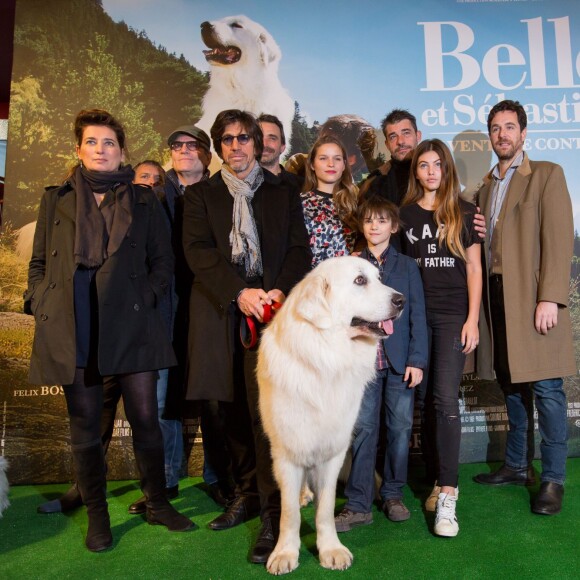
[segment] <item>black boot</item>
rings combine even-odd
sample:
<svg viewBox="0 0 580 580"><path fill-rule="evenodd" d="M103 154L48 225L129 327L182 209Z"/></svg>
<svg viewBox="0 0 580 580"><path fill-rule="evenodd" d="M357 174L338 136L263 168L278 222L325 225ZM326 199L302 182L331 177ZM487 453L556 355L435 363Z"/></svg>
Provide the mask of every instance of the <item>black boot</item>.
<svg viewBox="0 0 580 580"><path fill-rule="evenodd" d="M102 444L99 440L88 445L72 445L72 452L79 491L83 502L86 506L88 518L88 529L85 544L90 551L97 552L105 550L112 546L112 536L106 496L106 469Z"/></svg>
<svg viewBox="0 0 580 580"><path fill-rule="evenodd" d="M267 563L267 562L277 543L279 535L279 516L274 517L265 517L263 521L259 534L250 556L250 561L253 563Z"/></svg>
<svg viewBox="0 0 580 580"><path fill-rule="evenodd" d="M258 495L239 495L226 504L226 510L208 524L210 529L217 531L232 528L258 515L260 511L260 504Z"/></svg>
<svg viewBox="0 0 580 580"><path fill-rule="evenodd" d="M142 496L137 500L130 505L128 509L128 513L132 515L136 515L146 513L146 497ZM166 496L168 500L174 499L178 497L179 493L178 485L174 485L176 486L166 488L165 490Z"/></svg>
<svg viewBox="0 0 580 580"><path fill-rule="evenodd" d="M83 503L76 481L65 493L58 498L44 503L37 507L37 512L42 514L57 513L65 513L81 507Z"/></svg>
<svg viewBox="0 0 580 580"><path fill-rule="evenodd" d="M140 447L138 443L134 443L134 452L137 464L141 477L141 488L146 499L146 519L150 525L164 525L171 531L186 531L196 527L192 521L177 512L169 502L166 495L164 465L164 455L162 447Z"/></svg>
<svg viewBox="0 0 580 580"><path fill-rule="evenodd" d="M562 503L564 492L564 485L546 481L541 483L539 492L532 505L532 511L537 514L548 515L554 515L560 513L562 507Z"/></svg>

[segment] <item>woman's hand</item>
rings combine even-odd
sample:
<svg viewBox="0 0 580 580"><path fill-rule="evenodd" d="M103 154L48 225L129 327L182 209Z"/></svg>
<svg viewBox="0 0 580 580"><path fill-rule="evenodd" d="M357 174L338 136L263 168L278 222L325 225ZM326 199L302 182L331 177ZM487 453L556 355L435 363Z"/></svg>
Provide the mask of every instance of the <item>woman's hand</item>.
<svg viewBox="0 0 580 580"><path fill-rule="evenodd" d="M461 334L461 340L464 347L462 351L464 354L468 354L471 352L473 352L479 343L479 335L478 322L468 319L463 326Z"/></svg>
<svg viewBox="0 0 580 580"><path fill-rule="evenodd" d="M473 223L475 231L476 231L481 239L485 239L487 230L484 216L481 212L480 207L476 207L476 212L474 216Z"/></svg>

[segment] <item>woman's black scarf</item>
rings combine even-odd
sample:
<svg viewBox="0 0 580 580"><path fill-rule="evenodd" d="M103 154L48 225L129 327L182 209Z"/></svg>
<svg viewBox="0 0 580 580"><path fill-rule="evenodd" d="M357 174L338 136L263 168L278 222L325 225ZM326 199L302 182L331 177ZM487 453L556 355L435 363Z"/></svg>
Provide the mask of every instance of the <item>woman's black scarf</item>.
<svg viewBox="0 0 580 580"><path fill-rule="evenodd" d="M75 264L90 268L100 267L107 258L118 250L132 223L133 193L131 185L134 175L131 166L126 166L115 172L94 172L79 165L69 181L76 192L76 222L74 248ZM100 206L97 205L93 192L106 194Z"/></svg>

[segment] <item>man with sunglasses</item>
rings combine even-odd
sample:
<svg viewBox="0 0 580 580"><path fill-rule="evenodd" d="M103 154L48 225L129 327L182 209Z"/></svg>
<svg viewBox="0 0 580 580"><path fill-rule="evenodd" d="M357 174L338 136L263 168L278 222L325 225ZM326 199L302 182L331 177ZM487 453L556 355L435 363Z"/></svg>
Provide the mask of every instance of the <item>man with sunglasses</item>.
<svg viewBox="0 0 580 580"><path fill-rule="evenodd" d="M169 135L168 142L171 151L172 169L167 172L167 179L172 190L172 200L168 200L169 205L177 197L182 195L188 185L192 185L209 176L208 167L211 161L210 142L209 136L202 130L194 125L186 125L178 128ZM169 193L168 187L165 195Z"/></svg>
<svg viewBox="0 0 580 580"><path fill-rule="evenodd" d="M175 334L177 341L173 344L179 360L182 380L179 393L183 393L184 370L187 358L187 336L189 325L189 297L192 281L191 273L183 255L182 234L183 194L187 186L209 179L210 173L208 168L212 158L210 150L210 138L203 130L194 125L186 125L178 128L169 135L168 142L171 151L172 169L167 172L164 205L166 209L172 216L174 227L175 252L177 259L176 277L179 300ZM213 499L222 506L232 495L229 479L229 458L223 435L222 419L214 401L202 401L199 409L204 451L203 478ZM177 210L177 221L173 207Z"/></svg>
<svg viewBox="0 0 580 580"><path fill-rule="evenodd" d="M171 229L173 248L176 260L174 280L168 298L161 307L173 339L173 345L178 361L178 366L161 371L157 390L161 426L164 438L166 485L168 499L178 496L178 485L183 456L183 438L181 425L187 352L187 342L189 305L189 297L192 281L191 273L185 262L181 240L183 208L183 194L187 186L209 177L208 167L211 160L209 135L194 125L186 125L178 128L170 134L167 141L171 151L172 169L166 172L164 185L156 190L167 215ZM145 509L145 498L141 497L129 507L129 514L142 514Z"/></svg>
<svg viewBox="0 0 580 580"><path fill-rule="evenodd" d="M235 486L235 497L223 513L208 525L213 530L229 529L259 514L263 524L249 559L255 563L266 563L278 537L280 512L280 494L273 477L269 443L263 431L258 409L258 387L256 379L257 347L244 350L240 338L240 322L244 316L252 316L262 323L265 305L283 301L290 290L309 270L311 257L299 196L259 164L263 150L263 134L255 117L249 113L235 109L220 112L210 130L214 148L223 161L221 170L209 179L185 189L183 241L186 259L195 277L191 293L187 398L196 400L217 399L223 417Z"/></svg>

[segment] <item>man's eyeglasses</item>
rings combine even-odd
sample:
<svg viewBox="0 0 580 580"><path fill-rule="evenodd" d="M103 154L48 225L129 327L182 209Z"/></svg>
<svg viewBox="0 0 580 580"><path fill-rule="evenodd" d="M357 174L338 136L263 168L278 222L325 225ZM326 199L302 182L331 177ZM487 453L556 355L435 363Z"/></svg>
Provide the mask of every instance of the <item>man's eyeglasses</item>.
<svg viewBox="0 0 580 580"><path fill-rule="evenodd" d="M243 133L238 135L232 136L234 135L226 135L219 140L228 147L232 145L234 140L238 140L237 141L239 145L245 145L253 138L249 135Z"/></svg>
<svg viewBox="0 0 580 580"><path fill-rule="evenodd" d="M192 151L196 151L201 149L200 145L195 141L174 141L170 146L171 150L178 151L182 150L183 145L186 145L187 150Z"/></svg>

